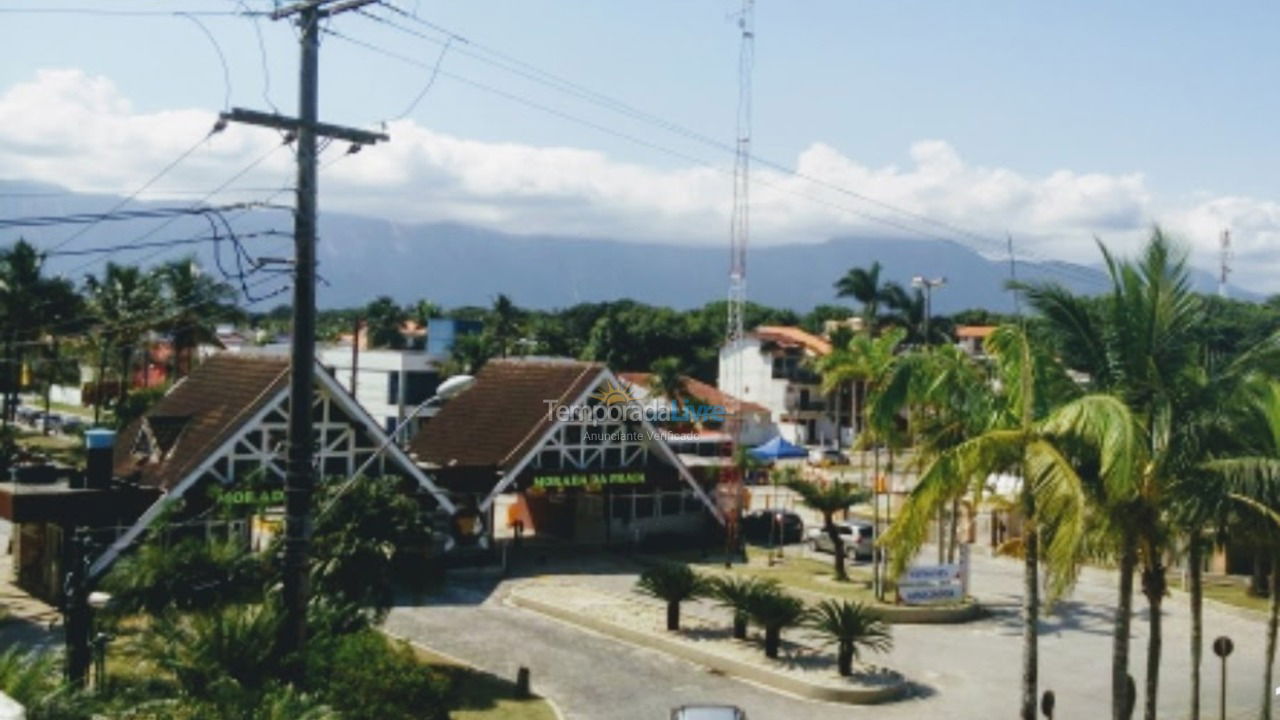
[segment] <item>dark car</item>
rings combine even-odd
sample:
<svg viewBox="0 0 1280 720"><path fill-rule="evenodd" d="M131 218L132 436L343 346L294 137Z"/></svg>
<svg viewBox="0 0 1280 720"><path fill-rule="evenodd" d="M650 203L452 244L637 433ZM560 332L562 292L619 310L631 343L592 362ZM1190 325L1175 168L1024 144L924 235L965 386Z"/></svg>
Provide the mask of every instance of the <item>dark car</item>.
<svg viewBox="0 0 1280 720"><path fill-rule="evenodd" d="M782 544L803 542L804 536L804 523L797 513L784 510L756 510L744 516L742 522L743 535L747 541L757 544L781 543Z"/></svg>

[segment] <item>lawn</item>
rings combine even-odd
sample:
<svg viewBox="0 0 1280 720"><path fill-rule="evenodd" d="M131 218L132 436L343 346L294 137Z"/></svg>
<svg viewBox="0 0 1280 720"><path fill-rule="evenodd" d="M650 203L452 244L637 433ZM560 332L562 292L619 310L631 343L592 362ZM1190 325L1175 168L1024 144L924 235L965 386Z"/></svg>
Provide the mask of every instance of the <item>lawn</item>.
<svg viewBox="0 0 1280 720"><path fill-rule="evenodd" d="M1248 579L1235 576L1215 576L1203 577L1204 598L1213 600L1238 607L1265 613L1269 611L1269 599L1252 595L1248 591ZM1169 577L1169 587L1181 590L1185 590L1182 584L1182 578L1180 573L1171 573Z"/></svg>
<svg viewBox="0 0 1280 720"><path fill-rule="evenodd" d="M455 720L556 720L557 715L546 701L536 696L525 698L518 698L514 682L458 664L454 661L414 645L414 651L421 661L451 678L456 700L449 716Z"/></svg>
<svg viewBox="0 0 1280 720"><path fill-rule="evenodd" d="M865 603L875 602L871 584L872 580L870 570L848 563L846 567L850 580L846 582L835 581L833 563L829 555L820 560L798 557L799 549L795 547L786 550L783 559L772 566L768 565L768 549L747 546L748 563L735 562L729 570L724 569L723 556L714 553L704 559L697 551L663 554L662 559L685 561L699 571L718 574L728 572L743 575L774 579L787 588Z"/></svg>

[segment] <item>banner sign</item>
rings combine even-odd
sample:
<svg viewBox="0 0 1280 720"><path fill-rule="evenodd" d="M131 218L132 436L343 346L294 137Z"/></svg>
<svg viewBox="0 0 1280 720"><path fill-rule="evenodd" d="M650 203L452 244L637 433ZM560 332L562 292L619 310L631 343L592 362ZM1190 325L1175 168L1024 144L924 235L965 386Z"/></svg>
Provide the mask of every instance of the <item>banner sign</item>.
<svg viewBox="0 0 1280 720"><path fill-rule="evenodd" d="M643 485L646 481L646 474L642 472L592 472L548 475L534 475L531 487L545 489L551 489L581 487L601 487L609 485Z"/></svg>
<svg viewBox="0 0 1280 720"><path fill-rule="evenodd" d="M919 566L909 568L900 578L900 584L911 585L953 582L961 579L962 571L960 565L946 564L945 565Z"/></svg>
<svg viewBox="0 0 1280 720"><path fill-rule="evenodd" d="M903 602L909 605L922 605L957 602L962 601L968 594L968 566L969 556L966 545L961 545L960 564L948 564L917 566L908 568L899 579L898 593Z"/></svg>

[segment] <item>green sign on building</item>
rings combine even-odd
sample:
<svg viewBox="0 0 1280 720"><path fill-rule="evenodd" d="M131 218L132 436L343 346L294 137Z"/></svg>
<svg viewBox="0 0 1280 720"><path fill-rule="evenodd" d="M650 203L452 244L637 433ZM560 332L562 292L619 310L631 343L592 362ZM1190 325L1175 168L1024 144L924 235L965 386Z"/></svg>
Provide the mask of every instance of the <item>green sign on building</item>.
<svg viewBox="0 0 1280 720"><path fill-rule="evenodd" d="M533 488L552 489L582 487L600 487L612 485L641 485L645 483L646 477L644 472L588 472L578 473L534 476L532 484Z"/></svg>

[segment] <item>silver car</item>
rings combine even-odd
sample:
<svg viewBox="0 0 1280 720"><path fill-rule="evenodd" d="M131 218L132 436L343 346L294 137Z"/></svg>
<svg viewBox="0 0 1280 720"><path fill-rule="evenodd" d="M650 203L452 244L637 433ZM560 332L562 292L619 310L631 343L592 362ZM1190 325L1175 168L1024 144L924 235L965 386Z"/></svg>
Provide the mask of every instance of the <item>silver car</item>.
<svg viewBox="0 0 1280 720"><path fill-rule="evenodd" d="M874 540L874 527L869 523L857 521L845 521L834 524L837 534L841 537L847 557L855 559L871 559ZM811 530L809 541L811 549L826 552L834 552L834 543L824 527L819 526Z"/></svg>
<svg viewBox="0 0 1280 720"><path fill-rule="evenodd" d="M747 720L747 716L743 710L734 706L722 705L685 705L671 711L671 720Z"/></svg>

